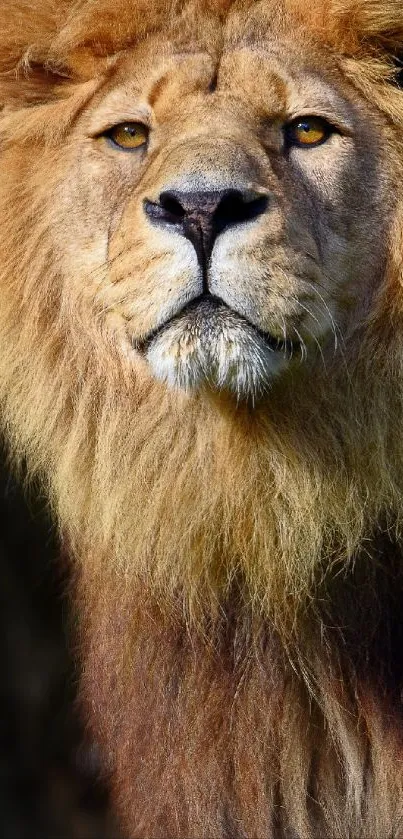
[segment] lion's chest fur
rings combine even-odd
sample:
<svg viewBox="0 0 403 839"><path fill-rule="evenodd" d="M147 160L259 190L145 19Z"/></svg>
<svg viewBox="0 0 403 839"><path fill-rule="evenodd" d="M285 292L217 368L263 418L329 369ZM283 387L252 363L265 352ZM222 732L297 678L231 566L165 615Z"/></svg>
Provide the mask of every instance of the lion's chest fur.
<svg viewBox="0 0 403 839"><path fill-rule="evenodd" d="M251 615L251 608L235 583L226 603L197 626L184 620L181 596L162 606L145 585L136 591L114 581L95 597L84 579L81 591L85 605L85 655L84 696L96 713L96 729L117 780L116 792L131 836L219 836L237 839L247 836L266 837L352 835L363 838L397 836L403 816L403 777L399 769L403 749L400 688L403 683L402 632L399 617L398 551L383 539L378 559L385 566L368 579L364 557L358 558L355 571L331 581L317 610L307 609L297 621L289 640L281 639L269 621ZM131 639L123 648L121 638Z"/></svg>

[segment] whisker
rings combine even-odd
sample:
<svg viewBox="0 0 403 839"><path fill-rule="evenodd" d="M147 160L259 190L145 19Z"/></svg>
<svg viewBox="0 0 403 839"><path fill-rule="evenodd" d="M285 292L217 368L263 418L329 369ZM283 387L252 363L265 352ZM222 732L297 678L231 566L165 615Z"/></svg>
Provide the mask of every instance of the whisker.
<svg viewBox="0 0 403 839"><path fill-rule="evenodd" d="M307 349L306 344L304 340L299 332L295 326L293 326L293 330L297 336L299 340L300 345L301 357L301 363L303 363L307 358Z"/></svg>
<svg viewBox="0 0 403 839"><path fill-rule="evenodd" d="M313 283L307 280L305 281L314 291L322 302L324 309L328 315L332 328L334 336L335 345L334 346L334 350L336 354L338 347L337 332L339 331L331 311L330 311L329 307L321 294Z"/></svg>

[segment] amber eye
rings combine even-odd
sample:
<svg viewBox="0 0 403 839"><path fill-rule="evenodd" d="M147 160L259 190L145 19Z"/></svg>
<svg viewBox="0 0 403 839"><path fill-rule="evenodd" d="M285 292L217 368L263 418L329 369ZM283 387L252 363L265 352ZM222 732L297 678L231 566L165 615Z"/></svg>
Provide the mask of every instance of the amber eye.
<svg viewBox="0 0 403 839"><path fill-rule="evenodd" d="M110 129L106 134L109 140L116 146L124 150L135 150L147 144L149 131L145 125L135 122L128 122L119 124Z"/></svg>
<svg viewBox="0 0 403 839"><path fill-rule="evenodd" d="M285 135L287 144L300 147L317 146L325 142L336 129L326 120L320 117L310 116L306 116L294 120L285 127Z"/></svg>

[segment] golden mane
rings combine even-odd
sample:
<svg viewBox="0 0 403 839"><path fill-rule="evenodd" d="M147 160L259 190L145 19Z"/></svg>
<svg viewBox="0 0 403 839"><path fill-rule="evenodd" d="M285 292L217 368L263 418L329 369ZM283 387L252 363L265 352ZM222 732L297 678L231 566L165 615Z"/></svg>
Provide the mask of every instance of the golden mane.
<svg viewBox="0 0 403 839"><path fill-rule="evenodd" d="M0 420L16 465L27 459L29 475L41 479L76 568L78 610L83 628L84 693L112 766L116 793L131 836L177 837L312 836L390 837L400 835L403 823L403 776L400 771L402 720L391 673L401 635L396 592L402 592L401 568L403 463L403 211L401 194L395 195L390 240L384 243L384 274L369 315L314 381L301 370L292 383L292 401L275 389L257 406L234 404L229 398L181 395L133 371L108 334L87 320L83 289L73 306L50 231L49 197L62 189L51 167L75 119L108 72L113 56L168 24L195 33L198 25L216 31L215 22L255 4L250 1L153 2L97 0L33 3L1 1L0 72L2 184L0 190ZM336 55L343 75L387 117L389 126L387 161L398 185L403 167L403 96L393 81L396 57L403 43L401 0L351 0L307 3L287 0L273 3L273 13L287 26L291 17ZM122 780L140 755L141 766L125 785ZM44 173L41 151L46 146L48 167ZM150 754L150 742L158 745L158 760Z"/></svg>

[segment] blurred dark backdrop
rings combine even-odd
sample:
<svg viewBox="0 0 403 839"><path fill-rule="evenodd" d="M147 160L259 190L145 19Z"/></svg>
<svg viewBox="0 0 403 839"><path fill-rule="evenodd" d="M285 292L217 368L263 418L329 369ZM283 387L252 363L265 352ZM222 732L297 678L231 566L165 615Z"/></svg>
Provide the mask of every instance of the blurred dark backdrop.
<svg viewBox="0 0 403 839"><path fill-rule="evenodd" d="M58 557L58 545L46 512L45 501L31 497L29 503L8 470L4 454L0 454L0 653L1 665L0 686L0 836L4 839L117 839L117 832L108 808L107 795L100 779L100 760L96 747L84 733L75 704L77 678L71 655L68 630L69 620L65 573Z"/></svg>

